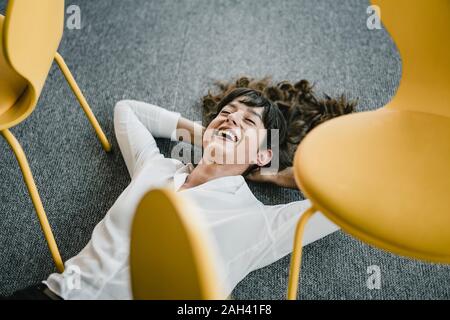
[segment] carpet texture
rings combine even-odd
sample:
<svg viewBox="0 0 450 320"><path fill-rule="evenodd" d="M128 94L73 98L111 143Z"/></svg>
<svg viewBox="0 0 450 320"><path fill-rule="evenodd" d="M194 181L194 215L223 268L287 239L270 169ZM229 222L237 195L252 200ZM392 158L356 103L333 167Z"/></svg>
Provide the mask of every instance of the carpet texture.
<svg viewBox="0 0 450 320"><path fill-rule="evenodd" d="M331 1L284 0L280 1L260 0L191 0L187 1L109 0L70 0L65 5L75 4L81 8L81 30L65 30L59 51L63 56L113 145L112 154L104 153L87 120L59 70L53 65L36 109L28 119L12 130L25 150L64 261L75 255L87 244L94 227L102 218L130 181L113 132L113 107L118 100L127 98L147 101L181 113L194 120L202 120L199 99L217 79L228 79L245 74L257 77L272 75L275 80L298 80L304 78L316 83L316 91L332 95L345 93L354 98L359 97L359 111L376 109L387 103L396 91L401 73L401 62L395 45L385 30L368 30L366 23L368 2L363 0ZM368 246L340 231L304 248L300 299L450 299L450 267L423 263L395 256ZM55 270L15 158L4 140L0 140L0 295L6 295L16 290L38 282ZM286 294L289 260L289 255L273 264L250 274L233 291L234 299L284 299ZM301 199L301 195L295 191L260 185L249 184L257 197L266 204L279 204ZM377 264L381 269L381 290L369 290L367 286L367 267ZM171 145L169 141L157 140L161 149L168 157ZM6 1L0 0L0 12L4 13Z"/></svg>

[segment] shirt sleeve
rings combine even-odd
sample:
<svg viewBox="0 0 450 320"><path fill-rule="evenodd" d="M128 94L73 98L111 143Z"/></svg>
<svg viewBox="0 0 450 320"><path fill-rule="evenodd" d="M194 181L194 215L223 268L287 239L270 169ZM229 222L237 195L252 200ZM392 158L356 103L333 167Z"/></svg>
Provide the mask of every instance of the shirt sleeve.
<svg viewBox="0 0 450 320"><path fill-rule="evenodd" d="M258 267L262 267L282 258L293 251L294 239L297 223L304 212L311 207L311 202L308 200L297 201L286 204L271 206L266 205L264 212L270 235L272 239L270 248ZM316 212L309 220L305 227L303 236L302 245L305 246L326 236L338 230L339 227L326 218L321 212Z"/></svg>
<svg viewBox="0 0 450 320"><path fill-rule="evenodd" d="M128 170L131 177L147 162L165 157L160 152L158 147L154 138L170 138L171 141L177 141L176 132L178 121L181 116L180 113L167 110L155 105L132 100L122 100L117 103L114 109L114 126L116 137Z"/></svg>

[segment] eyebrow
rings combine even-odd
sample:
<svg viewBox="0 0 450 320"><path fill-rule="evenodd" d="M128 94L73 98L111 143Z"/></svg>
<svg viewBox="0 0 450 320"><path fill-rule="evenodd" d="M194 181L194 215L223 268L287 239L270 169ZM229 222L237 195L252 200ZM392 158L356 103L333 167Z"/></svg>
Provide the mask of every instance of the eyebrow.
<svg viewBox="0 0 450 320"><path fill-rule="evenodd" d="M256 111L252 110L249 108L248 107L248 111L254 115L257 115L255 116L259 117L260 120L263 121L262 116L258 113ZM238 108L234 103L230 103L229 106L233 107L234 109L238 109Z"/></svg>

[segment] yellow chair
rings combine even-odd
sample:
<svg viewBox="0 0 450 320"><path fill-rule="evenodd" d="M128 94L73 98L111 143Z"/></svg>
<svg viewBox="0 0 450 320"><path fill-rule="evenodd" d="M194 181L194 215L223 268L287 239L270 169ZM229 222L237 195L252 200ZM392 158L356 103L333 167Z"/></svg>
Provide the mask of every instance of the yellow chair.
<svg viewBox="0 0 450 320"><path fill-rule="evenodd" d="M359 113L340 117L324 123L311 131L301 143L295 155L294 166L296 182L312 203L312 208L308 209L298 223L291 263L288 298L296 300L301 260L301 237L306 223L317 209L348 233L370 244L397 254L433 262L450 263L450 26L450 0L415 1L403 0L377 0L372 2L381 9L381 19L397 45L402 59L403 72L399 88L393 100L386 106L375 111Z"/></svg>
<svg viewBox="0 0 450 320"><path fill-rule="evenodd" d="M225 299L218 273L213 251L201 221L195 214L194 206L179 194L167 189L155 189L148 192L142 199L136 211L131 231L130 265L132 289L134 299L141 300L159 299L184 300L191 300L204 299L208 300Z"/></svg>
<svg viewBox="0 0 450 320"><path fill-rule="evenodd" d="M62 272L64 267L53 235L45 213L30 169L24 153L19 143L9 130L13 126L17 125L29 116L35 107L53 61L55 59L96 132L105 151L110 151L111 147L107 139L63 59L57 52L58 47L62 36L64 23L64 0L41 0L37 1L17 0L9 0L5 17L0 15L0 131L13 150L22 171L24 179L30 194L53 259L58 270Z"/></svg>

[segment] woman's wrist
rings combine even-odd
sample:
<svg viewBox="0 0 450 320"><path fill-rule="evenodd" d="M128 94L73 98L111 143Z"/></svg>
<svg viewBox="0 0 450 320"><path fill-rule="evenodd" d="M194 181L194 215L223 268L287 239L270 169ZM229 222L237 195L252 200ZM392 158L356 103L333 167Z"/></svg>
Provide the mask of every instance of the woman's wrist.
<svg viewBox="0 0 450 320"><path fill-rule="evenodd" d="M288 167L279 172L276 176L275 181L276 179L276 184L282 187L294 189L298 189L297 185L295 181L293 170L293 167Z"/></svg>
<svg viewBox="0 0 450 320"><path fill-rule="evenodd" d="M281 187L289 188L294 189L298 189L295 180L293 173L293 167L289 167L280 171L275 174L262 174L260 169L258 169L249 174L247 177L250 181L269 183L271 183Z"/></svg>

